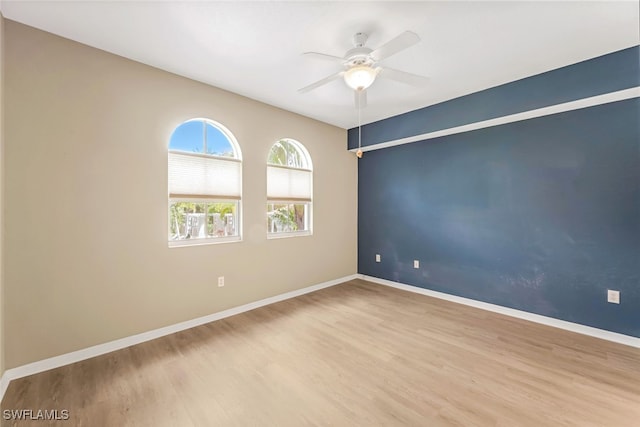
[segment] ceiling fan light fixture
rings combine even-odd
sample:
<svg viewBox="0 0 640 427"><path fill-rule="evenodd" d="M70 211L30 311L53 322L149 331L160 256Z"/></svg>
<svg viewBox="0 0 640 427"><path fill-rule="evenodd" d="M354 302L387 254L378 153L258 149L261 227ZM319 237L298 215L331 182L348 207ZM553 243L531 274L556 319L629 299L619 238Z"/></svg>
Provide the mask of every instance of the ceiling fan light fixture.
<svg viewBox="0 0 640 427"><path fill-rule="evenodd" d="M375 79L377 74L375 69L370 66L364 65L357 65L347 70L344 74L344 78L345 82L348 86L354 90L363 90L368 88L373 83Z"/></svg>

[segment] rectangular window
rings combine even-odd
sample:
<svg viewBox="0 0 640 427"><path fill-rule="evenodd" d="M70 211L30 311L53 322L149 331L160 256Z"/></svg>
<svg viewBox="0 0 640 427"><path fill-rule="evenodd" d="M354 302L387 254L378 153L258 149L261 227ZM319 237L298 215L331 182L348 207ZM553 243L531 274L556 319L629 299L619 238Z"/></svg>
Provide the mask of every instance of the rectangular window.
<svg viewBox="0 0 640 427"><path fill-rule="evenodd" d="M310 227L311 202L271 202L267 204L267 221L268 237L284 237L292 235L308 235L312 233Z"/></svg>
<svg viewBox="0 0 640 427"><path fill-rule="evenodd" d="M180 246L201 243L225 242L239 240L239 202L235 200L182 200L170 199L169 206L169 238L170 246Z"/></svg>

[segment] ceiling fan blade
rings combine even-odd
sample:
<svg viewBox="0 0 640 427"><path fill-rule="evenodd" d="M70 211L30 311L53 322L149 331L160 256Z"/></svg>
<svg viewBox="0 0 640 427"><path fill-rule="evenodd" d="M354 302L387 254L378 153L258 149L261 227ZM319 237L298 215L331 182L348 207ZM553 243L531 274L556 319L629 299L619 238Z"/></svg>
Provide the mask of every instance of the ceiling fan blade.
<svg viewBox="0 0 640 427"><path fill-rule="evenodd" d="M381 71L379 73L381 77L388 78L396 81L414 86L420 87L425 85L429 82L429 78L423 76L410 73L386 67L382 67Z"/></svg>
<svg viewBox="0 0 640 427"><path fill-rule="evenodd" d="M419 42L421 38L416 33L409 31L405 31L405 32L396 37L385 44L372 51L370 55L376 62L389 57Z"/></svg>
<svg viewBox="0 0 640 427"><path fill-rule="evenodd" d="M304 52L303 55L324 60L328 60L334 62L338 62L342 63L345 62L345 59L340 57L335 56L317 52Z"/></svg>
<svg viewBox="0 0 640 427"><path fill-rule="evenodd" d="M355 90L354 93L355 97L354 95L356 109L361 109L366 107L367 105L367 94L366 90Z"/></svg>
<svg viewBox="0 0 640 427"><path fill-rule="evenodd" d="M344 71L340 71L340 72L333 74L314 83L297 90L300 93L305 93L324 85L331 82L332 81L340 78L344 73Z"/></svg>

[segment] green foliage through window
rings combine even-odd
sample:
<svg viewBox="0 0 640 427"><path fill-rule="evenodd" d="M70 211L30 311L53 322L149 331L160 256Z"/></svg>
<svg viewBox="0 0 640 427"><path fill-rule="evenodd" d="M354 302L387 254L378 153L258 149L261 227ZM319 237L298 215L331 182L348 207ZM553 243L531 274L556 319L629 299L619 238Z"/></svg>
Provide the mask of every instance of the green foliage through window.
<svg viewBox="0 0 640 427"><path fill-rule="evenodd" d="M310 169L310 165L308 161L307 156L300 144L292 140L286 139L281 139L274 144L271 149L268 156L267 162L272 165L285 166L292 168L305 169Z"/></svg>
<svg viewBox="0 0 640 427"><path fill-rule="evenodd" d="M170 226L170 240L178 240L232 236L238 236L237 217L237 202L193 202L179 201L170 203Z"/></svg>
<svg viewBox="0 0 640 427"><path fill-rule="evenodd" d="M285 204L271 203L267 205L267 227L269 233L309 231L309 203L295 204Z"/></svg>

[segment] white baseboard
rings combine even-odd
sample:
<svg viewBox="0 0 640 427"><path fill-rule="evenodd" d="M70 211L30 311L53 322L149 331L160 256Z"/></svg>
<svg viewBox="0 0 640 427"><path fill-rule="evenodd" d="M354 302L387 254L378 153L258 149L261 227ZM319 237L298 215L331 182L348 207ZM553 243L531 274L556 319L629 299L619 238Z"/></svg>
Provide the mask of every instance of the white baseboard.
<svg viewBox="0 0 640 427"><path fill-rule="evenodd" d="M640 349L640 338L630 336L596 328L557 319L497 305L479 301L413 286L374 277L360 274L359 278L363 280L407 291L441 299L462 304L505 315L578 333L626 345Z"/></svg>
<svg viewBox="0 0 640 427"><path fill-rule="evenodd" d="M0 378L0 402L1 402L8 387L10 381L6 375L6 371Z"/></svg>
<svg viewBox="0 0 640 427"><path fill-rule="evenodd" d="M49 358L6 370L0 379L0 403L3 398L10 381L84 360L148 341L208 323L282 301L358 278L360 276L355 274L281 294L205 316L127 337Z"/></svg>

